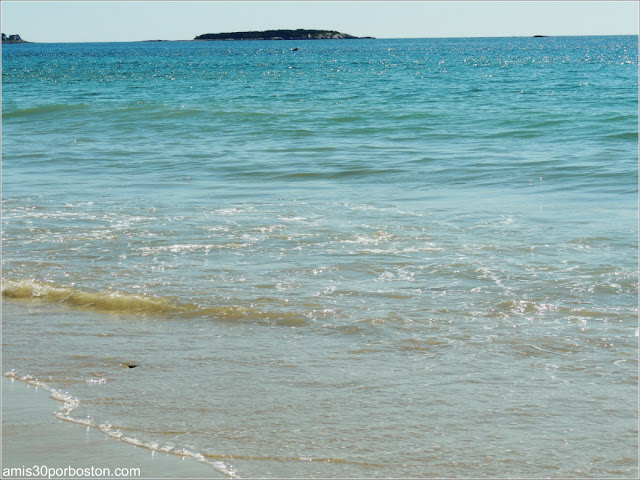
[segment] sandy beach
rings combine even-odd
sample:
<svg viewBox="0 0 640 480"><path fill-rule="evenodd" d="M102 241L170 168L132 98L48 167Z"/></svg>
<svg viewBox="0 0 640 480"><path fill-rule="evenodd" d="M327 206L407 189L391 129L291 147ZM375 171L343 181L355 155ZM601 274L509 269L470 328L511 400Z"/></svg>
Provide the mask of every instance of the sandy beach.
<svg viewBox="0 0 640 480"><path fill-rule="evenodd" d="M157 452L127 444L111 438L97 430L57 419L52 413L61 406L47 391L13 379L2 377L2 478L24 478L28 476L40 476L54 478L105 478L123 474L120 478L225 478L212 468L193 459Z"/></svg>

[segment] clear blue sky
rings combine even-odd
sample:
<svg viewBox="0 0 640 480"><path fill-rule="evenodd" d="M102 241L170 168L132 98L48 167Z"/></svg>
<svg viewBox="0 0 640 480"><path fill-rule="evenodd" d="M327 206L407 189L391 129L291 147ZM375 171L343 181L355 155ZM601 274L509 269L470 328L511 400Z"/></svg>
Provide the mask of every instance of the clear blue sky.
<svg viewBox="0 0 640 480"><path fill-rule="evenodd" d="M537 2L519 1L303 1L77 1L8 1L2 0L2 32L6 34L20 34L24 40L39 42L135 41L148 39L187 40L204 33L287 28L316 28L336 30L354 35L392 38L501 36L562 35L595 35L638 34L638 1L541 1Z"/></svg>

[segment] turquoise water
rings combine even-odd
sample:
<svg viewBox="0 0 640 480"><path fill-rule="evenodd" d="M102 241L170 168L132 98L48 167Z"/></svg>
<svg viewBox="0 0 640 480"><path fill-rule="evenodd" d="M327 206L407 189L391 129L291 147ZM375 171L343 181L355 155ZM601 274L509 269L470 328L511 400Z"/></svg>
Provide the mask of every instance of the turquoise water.
<svg viewBox="0 0 640 480"><path fill-rule="evenodd" d="M638 475L638 45L636 37L531 38L4 45L2 51L3 374L35 379L80 401L62 416L151 449L191 454L229 477L632 477Z"/></svg>

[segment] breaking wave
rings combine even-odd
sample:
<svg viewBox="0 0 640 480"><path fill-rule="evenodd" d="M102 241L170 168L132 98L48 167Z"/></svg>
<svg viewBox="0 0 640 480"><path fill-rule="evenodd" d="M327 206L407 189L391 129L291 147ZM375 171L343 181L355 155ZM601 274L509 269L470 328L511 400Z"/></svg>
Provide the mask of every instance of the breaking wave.
<svg viewBox="0 0 640 480"><path fill-rule="evenodd" d="M210 306L203 306L191 303L176 302L163 297L110 291L91 292L71 287L62 286L31 279L2 279L2 298L21 300L37 300L68 305L73 307L102 312L133 314L154 314L158 315L175 314L188 317L208 317L221 321L252 321L287 326L302 326L308 321L306 317L295 312L275 311L266 311L252 306L232 305Z"/></svg>

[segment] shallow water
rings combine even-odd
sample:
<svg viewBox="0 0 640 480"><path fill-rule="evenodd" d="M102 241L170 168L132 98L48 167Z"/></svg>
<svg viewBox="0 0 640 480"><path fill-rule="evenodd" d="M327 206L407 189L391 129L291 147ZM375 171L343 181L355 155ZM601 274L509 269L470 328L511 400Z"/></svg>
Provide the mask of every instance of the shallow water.
<svg viewBox="0 0 640 480"><path fill-rule="evenodd" d="M81 400L70 416L155 449L196 452L227 476L306 477L627 477L637 475L638 49L636 37L541 38L324 41L290 42L176 42L121 44L28 44L3 46L3 370L13 376L29 375Z"/></svg>

